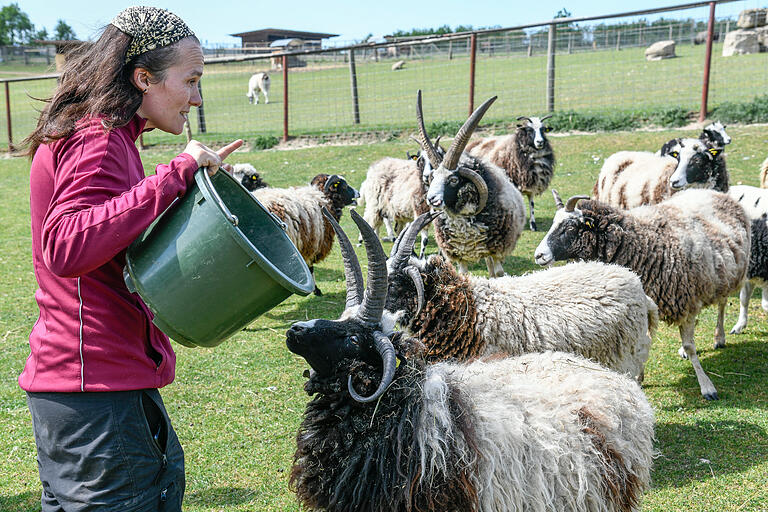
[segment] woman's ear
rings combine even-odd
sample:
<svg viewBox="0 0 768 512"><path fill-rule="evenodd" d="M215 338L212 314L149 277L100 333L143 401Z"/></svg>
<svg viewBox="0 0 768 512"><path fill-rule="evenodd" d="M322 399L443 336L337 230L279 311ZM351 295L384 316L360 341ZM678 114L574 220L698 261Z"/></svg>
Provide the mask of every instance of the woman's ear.
<svg viewBox="0 0 768 512"><path fill-rule="evenodd" d="M132 76L132 81L135 86L141 91L142 91L145 95L150 85L150 75L149 71L143 68L134 68Z"/></svg>

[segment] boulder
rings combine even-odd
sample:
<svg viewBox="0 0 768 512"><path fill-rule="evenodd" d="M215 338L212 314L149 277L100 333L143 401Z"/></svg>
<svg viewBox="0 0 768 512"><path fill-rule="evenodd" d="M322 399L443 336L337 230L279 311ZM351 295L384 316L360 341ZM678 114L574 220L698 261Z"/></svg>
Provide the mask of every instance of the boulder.
<svg viewBox="0 0 768 512"><path fill-rule="evenodd" d="M740 12L737 24L738 27L744 29L750 29L760 27L766 25L766 16L768 9L747 9Z"/></svg>
<svg viewBox="0 0 768 512"><path fill-rule="evenodd" d="M758 39L758 34L756 30L739 29L728 33L725 38L723 46L723 56L730 56L734 55L758 53L760 49Z"/></svg>
<svg viewBox="0 0 768 512"><path fill-rule="evenodd" d="M655 61L675 57L675 41L671 40L664 41L659 41L654 43L645 50L645 58L649 61Z"/></svg>
<svg viewBox="0 0 768 512"><path fill-rule="evenodd" d="M759 47L759 52L768 52L768 26L763 26L765 27L760 27L756 29Z"/></svg>

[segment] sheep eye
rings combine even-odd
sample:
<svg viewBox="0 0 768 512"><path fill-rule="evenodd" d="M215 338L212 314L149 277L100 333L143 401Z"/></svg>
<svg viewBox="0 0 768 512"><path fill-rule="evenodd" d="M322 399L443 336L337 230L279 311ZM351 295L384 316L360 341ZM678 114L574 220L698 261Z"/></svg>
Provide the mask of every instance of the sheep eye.
<svg viewBox="0 0 768 512"><path fill-rule="evenodd" d="M545 133L547 133L551 132L552 128L550 127L545 127L544 130Z"/></svg>
<svg viewBox="0 0 768 512"><path fill-rule="evenodd" d="M448 179L448 181L449 185L454 186L456 186L458 183L458 178L454 176L453 176Z"/></svg>
<svg viewBox="0 0 768 512"><path fill-rule="evenodd" d="M675 151L676 152L671 152L670 155L675 158L678 158L679 154L679 153Z"/></svg>
<svg viewBox="0 0 768 512"><path fill-rule="evenodd" d="M349 337L349 342L355 345L359 345L358 338L356 335L353 335Z"/></svg>

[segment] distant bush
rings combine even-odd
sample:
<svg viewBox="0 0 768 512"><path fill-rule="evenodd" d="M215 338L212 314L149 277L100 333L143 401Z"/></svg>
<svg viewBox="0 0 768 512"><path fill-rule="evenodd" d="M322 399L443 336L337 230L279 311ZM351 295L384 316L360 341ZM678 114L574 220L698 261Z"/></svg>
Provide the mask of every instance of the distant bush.
<svg viewBox="0 0 768 512"><path fill-rule="evenodd" d="M548 122L556 131L586 131L590 132L601 131L631 130L647 126L668 127L678 127L689 123L691 112L679 107L672 107L652 110L630 111L620 111L597 113L585 113L574 111L557 111Z"/></svg>
<svg viewBox="0 0 768 512"><path fill-rule="evenodd" d="M253 148L262 150L271 148L275 146L279 143L279 139L277 137L269 135L256 135L252 140Z"/></svg>
<svg viewBox="0 0 768 512"><path fill-rule="evenodd" d="M733 123L735 122L748 124L755 123L764 123L768 122L768 95L756 96L752 101L744 103L728 102L724 102L713 109L708 117L727 123Z"/></svg>

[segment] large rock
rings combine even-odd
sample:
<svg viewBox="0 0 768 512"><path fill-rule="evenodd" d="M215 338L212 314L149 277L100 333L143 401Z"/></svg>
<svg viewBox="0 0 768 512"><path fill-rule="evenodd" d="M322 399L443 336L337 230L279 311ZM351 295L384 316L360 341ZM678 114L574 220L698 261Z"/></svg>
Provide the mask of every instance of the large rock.
<svg viewBox="0 0 768 512"><path fill-rule="evenodd" d="M655 61L675 57L675 41L671 40L664 41L659 41L654 43L645 50L645 58L649 61Z"/></svg>
<svg viewBox="0 0 768 512"><path fill-rule="evenodd" d="M740 12L737 24L738 27L744 29L748 29L760 27L766 25L766 16L768 9L748 9Z"/></svg>
<svg viewBox="0 0 768 512"><path fill-rule="evenodd" d="M759 47L760 52L768 52L768 26L763 26L765 27L760 27L756 29Z"/></svg>
<svg viewBox="0 0 768 512"><path fill-rule="evenodd" d="M757 30L753 30L739 29L728 33L725 38L723 48L723 56L729 56L741 54L750 54L760 52Z"/></svg>

